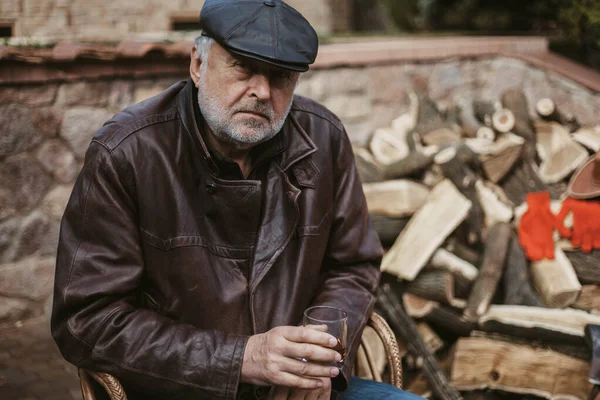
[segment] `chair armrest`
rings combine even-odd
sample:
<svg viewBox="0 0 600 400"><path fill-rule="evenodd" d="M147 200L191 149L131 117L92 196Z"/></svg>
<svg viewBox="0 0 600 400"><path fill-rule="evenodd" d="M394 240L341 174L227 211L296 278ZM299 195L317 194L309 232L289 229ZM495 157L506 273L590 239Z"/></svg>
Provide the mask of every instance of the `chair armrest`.
<svg viewBox="0 0 600 400"><path fill-rule="evenodd" d="M402 364L398 344L394 333L383 317L374 312L373 312L367 324L369 326L373 328L380 338L384 346L388 362L390 375L390 384L402 390L403 383L402 370Z"/></svg>
<svg viewBox="0 0 600 400"><path fill-rule="evenodd" d="M92 385L92 379L102 386L105 389L111 400L128 400L124 389L117 378L107 373L102 373L94 372L79 368L79 374L83 397L83 400L96 400L96 399Z"/></svg>

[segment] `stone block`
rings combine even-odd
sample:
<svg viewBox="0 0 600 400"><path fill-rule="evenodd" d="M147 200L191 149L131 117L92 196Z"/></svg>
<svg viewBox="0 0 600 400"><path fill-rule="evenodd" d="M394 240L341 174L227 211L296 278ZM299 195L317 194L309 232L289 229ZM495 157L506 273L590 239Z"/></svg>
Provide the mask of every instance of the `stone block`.
<svg viewBox="0 0 600 400"><path fill-rule="evenodd" d="M31 116L33 110L28 107L19 105L10 105L6 106L0 106L0 124L3 132L0 136L0 157L4 157L16 154L27 150L35 146L41 141L41 137L37 134L37 130Z"/></svg>
<svg viewBox="0 0 600 400"><path fill-rule="evenodd" d="M53 137L57 136L60 130L60 125L62 121L62 114L59 110L52 108L46 107L48 108L38 108L34 109L32 116L35 125L39 134L45 137Z"/></svg>
<svg viewBox="0 0 600 400"><path fill-rule="evenodd" d="M3 262L14 262L30 256L42 256L55 254L58 242L59 224L48 217L39 211L35 211L24 219L15 236L11 247L5 253L3 257Z"/></svg>
<svg viewBox="0 0 600 400"><path fill-rule="evenodd" d="M3 87L0 91L0 104L20 104L34 106L40 106L51 105L55 100L58 90L58 84L46 84L44 85L24 85Z"/></svg>
<svg viewBox="0 0 600 400"><path fill-rule="evenodd" d="M530 68L527 64L521 61L503 57L493 60L491 69L479 69L480 77L477 79L484 84L479 93L480 98L490 101L497 101L506 90L514 88L523 88L525 83L525 79Z"/></svg>
<svg viewBox="0 0 600 400"><path fill-rule="evenodd" d="M77 163L74 155L61 139L51 139L42 144L37 153L37 159L47 172L53 175L55 179L61 183L68 183L73 181L79 172Z"/></svg>
<svg viewBox="0 0 600 400"><path fill-rule="evenodd" d="M395 65L393 66L385 66L368 68L369 86L370 93L374 104L383 103L404 103L408 104L408 93L413 90L410 78L407 74L403 65Z"/></svg>
<svg viewBox="0 0 600 400"><path fill-rule="evenodd" d="M63 120L60 135L68 142L76 157L83 158L92 139L95 134L112 115L104 109L98 108L75 108L66 112Z"/></svg>
<svg viewBox="0 0 600 400"><path fill-rule="evenodd" d="M367 93L369 89L369 79L364 68L345 68L341 69L325 70L316 71L312 77L308 81L310 84L310 97L321 102L333 97L340 95L350 95L354 94Z"/></svg>
<svg viewBox="0 0 600 400"><path fill-rule="evenodd" d="M133 104L133 100L134 98L133 93L134 85L131 81L121 80L112 82L108 102L108 106L111 111L116 112L120 111L125 108Z"/></svg>
<svg viewBox="0 0 600 400"><path fill-rule="evenodd" d="M581 92L581 93L573 95L572 99L573 109L573 113L581 125L586 126L594 126L600 124L600 116L596 112L596 108L594 107L594 103L593 96L585 92Z"/></svg>
<svg viewBox="0 0 600 400"><path fill-rule="evenodd" d="M110 86L107 82L99 81L93 82L82 82L66 83L60 86L58 93L56 102L57 106L82 106L103 107L107 105L110 93Z"/></svg>
<svg viewBox="0 0 600 400"><path fill-rule="evenodd" d="M428 92L429 80L431 76L434 66L434 64L430 63L417 63L413 64L408 64L404 65L405 72L410 80L412 86L416 92L426 93Z"/></svg>
<svg viewBox="0 0 600 400"><path fill-rule="evenodd" d="M136 104L142 101L150 98L155 96L159 94L170 86L175 83L175 80L162 80L157 82L155 81L144 81L137 83L133 91L133 100L132 104Z"/></svg>
<svg viewBox="0 0 600 400"><path fill-rule="evenodd" d="M40 210L52 219L58 222L61 220L63 214L73 189L73 185L61 185L54 188L43 198Z"/></svg>
<svg viewBox="0 0 600 400"><path fill-rule="evenodd" d="M47 257L43 258L37 257L33 257L20 261L22 262L0 265L0 295L6 297L28 299L36 301L41 301L47 298L52 292L53 288L55 265L55 257Z"/></svg>
<svg viewBox="0 0 600 400"><path fill-rule="evenodd" d="M350 140L353 145L358 146L366 146L368 143L371 136L373 130L369 121L364 122L356 123L348 123L344 124L347 133Z"/></svg>
<svg viewBox="0 0 600 400"><path fill-rule="evenodd" d="M29 304L27 301L20 299L16 299L4 297L0 297L0 323L10 322L25 318L29 314L31 313Z"/></svg>
<svg viewBox="0 0 600 400"><path fill-rule="evenodd" d="M466 86L470 85L468 78L463 76L463 70L460 63L456 61L452 62L446 62L438 64L433 69L429 81L428 89L430 98L435 101L447 100L451 96L454 91L458 91Z"/></svg>
<svg viewBox="0 0 600 400"><path fill-rule="evenodd" d="M368 118L371 112L371 102L369 98L366 94L355 94L351 95L337 95L328 98L322 103L328 108L344 122L349 123L364 122L364 119Z"/></svg>
<svg viewBox="0 0 600 400"><path fill-rule="evenodd" d="M9 247L12 242L13 237L17 231L20 221L19 219L11 219L0 223L0 261L3 257L4 253Z"/></svg>
<svg viewBox="0 0 600 400"><path fill-rule="evenodd" d="M20 155L11 157L0 163L0 221L1 221L11 216L16 212L30 208L39 202L44 195L51 184L52 180L44 171L40 165L28 154L22 154Z"/></svg>

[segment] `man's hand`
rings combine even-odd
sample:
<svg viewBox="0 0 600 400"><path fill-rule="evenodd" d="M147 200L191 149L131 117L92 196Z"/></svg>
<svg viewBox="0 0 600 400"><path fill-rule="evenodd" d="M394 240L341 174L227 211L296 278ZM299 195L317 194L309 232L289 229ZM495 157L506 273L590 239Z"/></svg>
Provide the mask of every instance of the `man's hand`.
<svg viewBox="0 0 600 400"><path fill-rule="evenodd" d="M272 389L267 400L329 400L331 396L331 379L327 378L321 378L323 386L317 389L310 390L294 389L283 387L276 387Z"/></svg>
<svg viewBox="0 0 600 400"><path fill-rule="evenodd" d="M325 366L318 364L335 362L341 360L341 355L332 349L338 342L335 338L324 332L327 327L301 327L286 326L274 328L265 333L252 336L248 339L242 363L241 382L263 386L275 386L307 390L322 388L326 386L323 379L317 378L324 378L328 381L339 374L338 367ZM304 359L311 360L308 362L300 361Z"/></svg>

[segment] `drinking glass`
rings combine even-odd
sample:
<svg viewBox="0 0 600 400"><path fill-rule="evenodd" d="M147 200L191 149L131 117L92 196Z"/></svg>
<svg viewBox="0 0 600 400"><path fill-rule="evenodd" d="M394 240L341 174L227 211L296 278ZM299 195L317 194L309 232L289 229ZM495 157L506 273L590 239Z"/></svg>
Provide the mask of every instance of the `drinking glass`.
<svg viewBox="0 0 600 400"><path fill-rule="evenodd" d="M337 339L337 344L333 349L339 353L342 357L339 362L334 362L327 365L336 366L342 368L345 360L346 352L347 326L347 313L339 308L328 306L316 306L305 309L303 320L303 326L314 325L327 325L327 333L331 335Z"/></svg>

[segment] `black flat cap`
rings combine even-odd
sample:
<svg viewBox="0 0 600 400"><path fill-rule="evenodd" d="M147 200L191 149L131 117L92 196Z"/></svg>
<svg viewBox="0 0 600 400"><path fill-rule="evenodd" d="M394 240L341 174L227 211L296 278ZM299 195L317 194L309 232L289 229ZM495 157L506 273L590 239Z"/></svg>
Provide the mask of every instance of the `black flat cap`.
<svg viewBox="0 0 600 400"><path fill-rule="evenodd" d="M272 64L286 69L303 72L308 70L308 66L314 62L318 51L318 36L308 21L295 9L280 0L206 0L200 15L200 23L203 35L211 37L230 52Z"/></svg>

